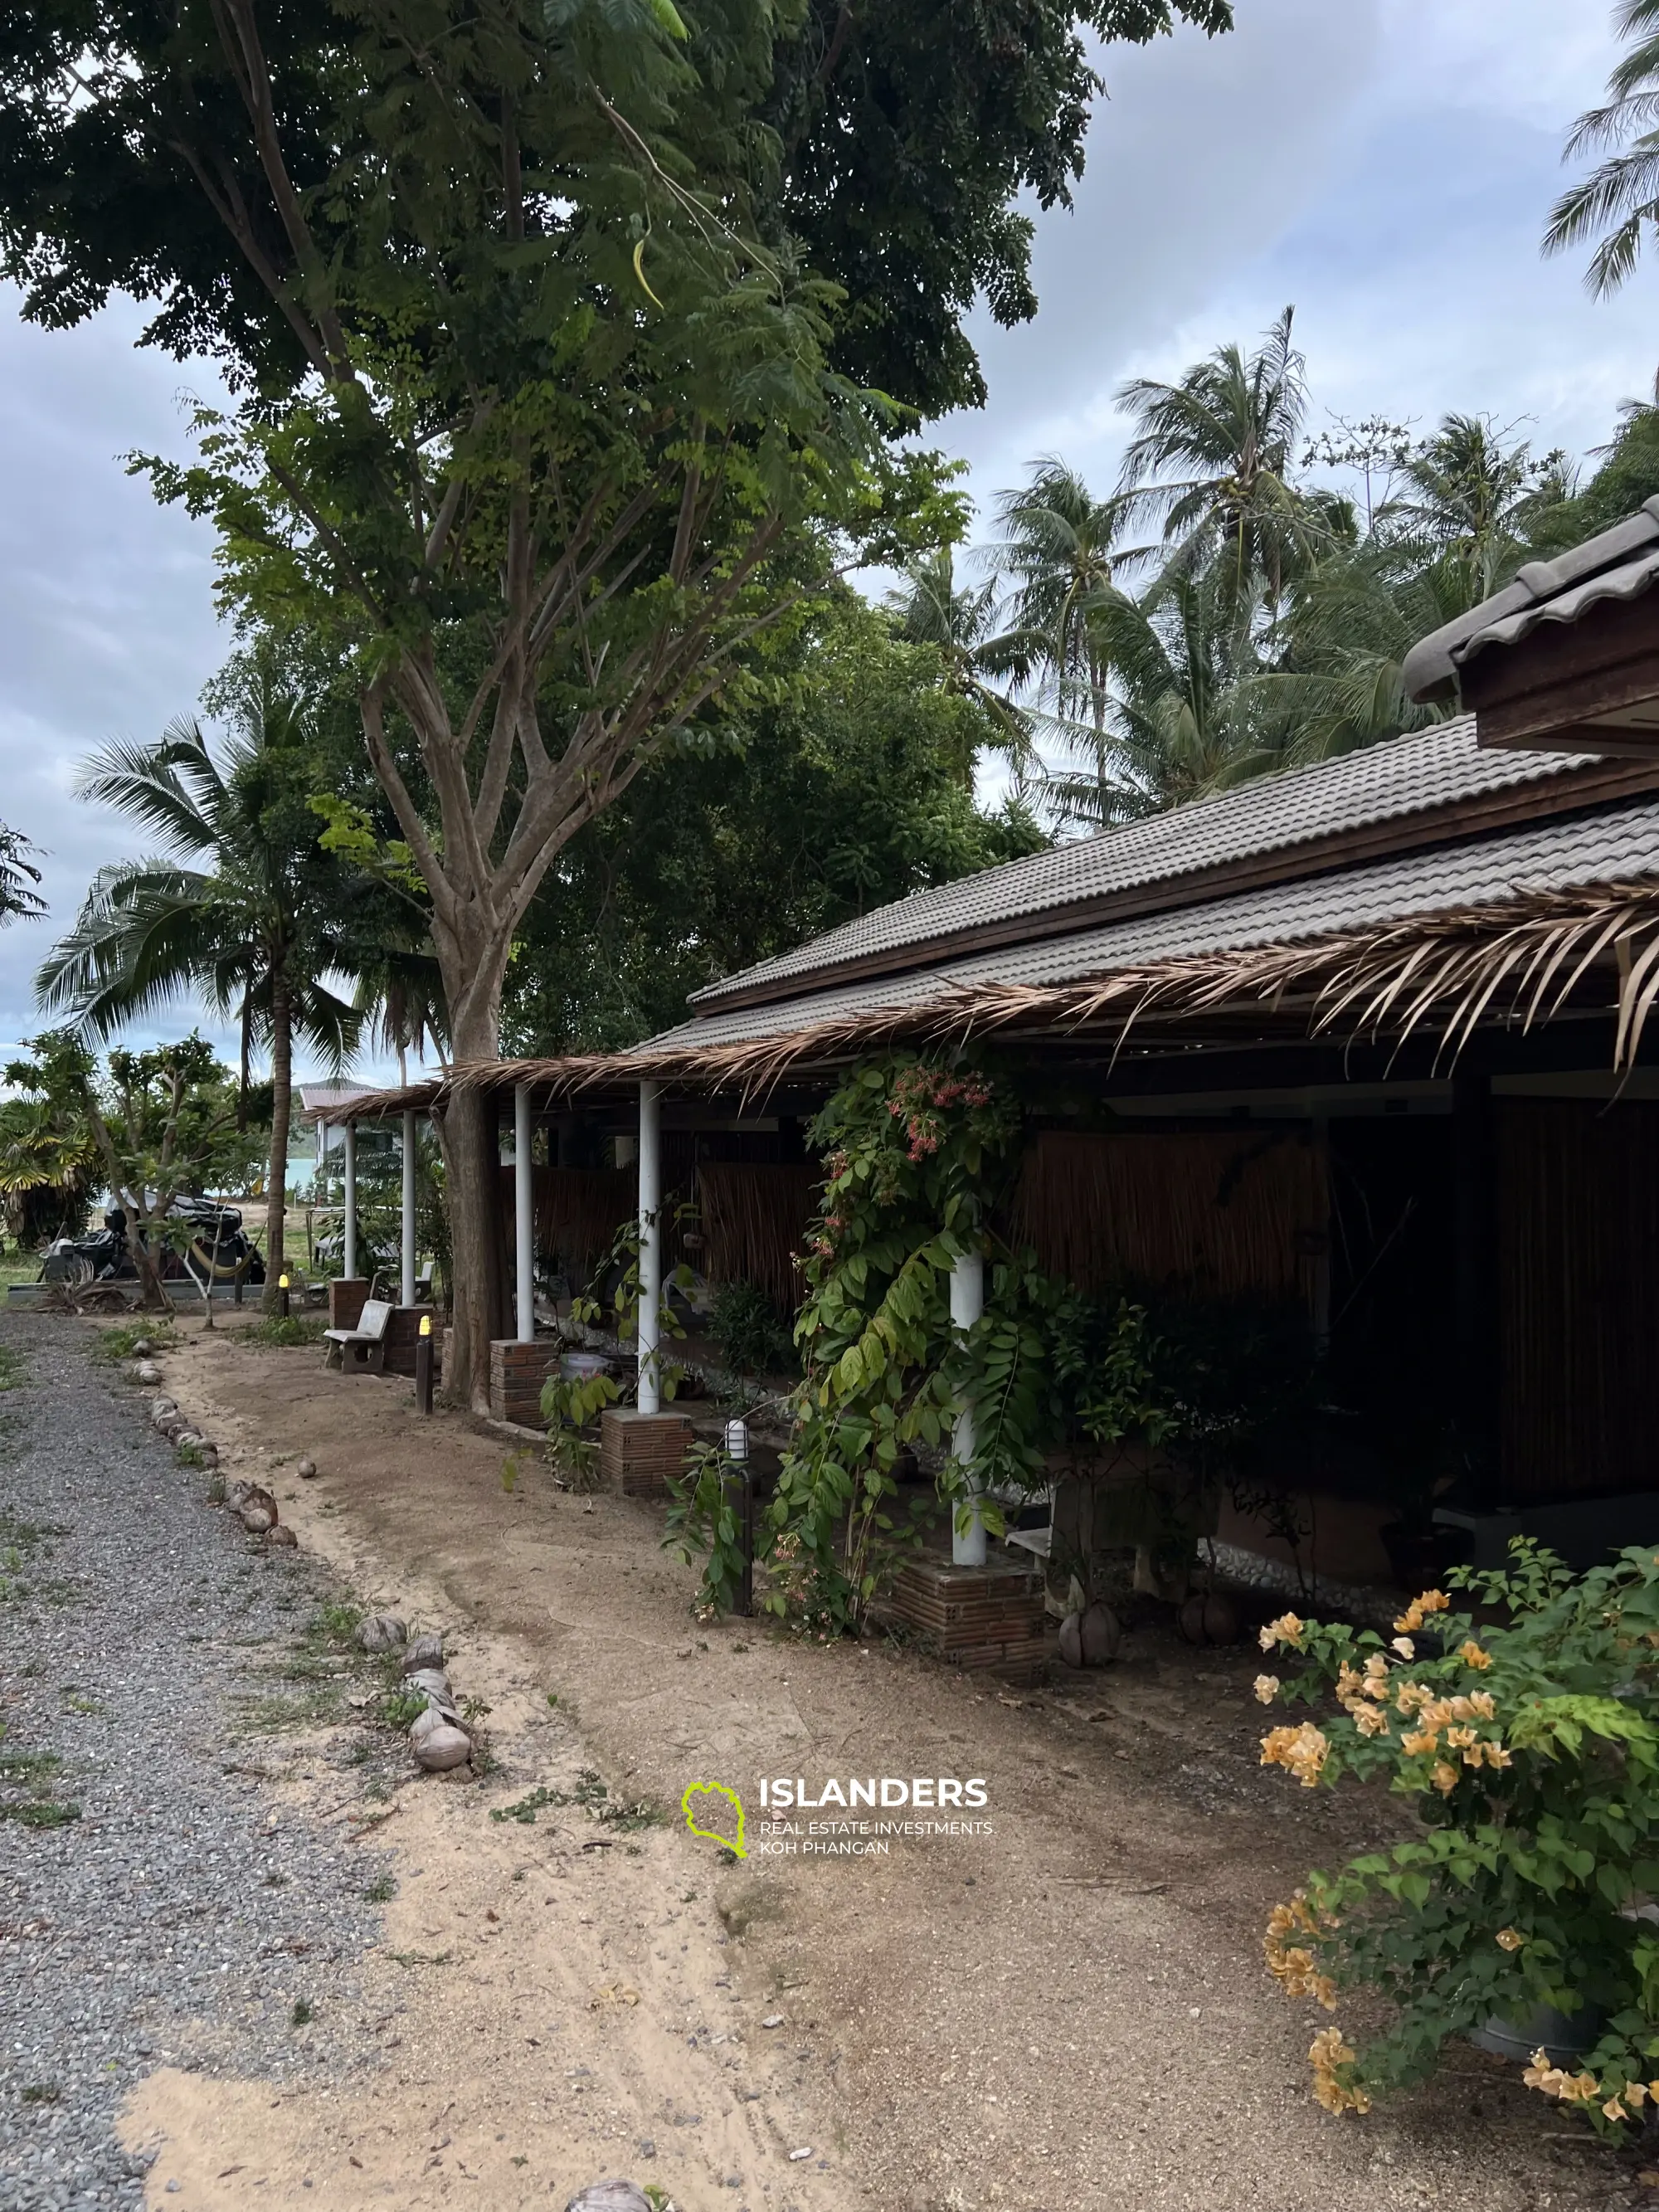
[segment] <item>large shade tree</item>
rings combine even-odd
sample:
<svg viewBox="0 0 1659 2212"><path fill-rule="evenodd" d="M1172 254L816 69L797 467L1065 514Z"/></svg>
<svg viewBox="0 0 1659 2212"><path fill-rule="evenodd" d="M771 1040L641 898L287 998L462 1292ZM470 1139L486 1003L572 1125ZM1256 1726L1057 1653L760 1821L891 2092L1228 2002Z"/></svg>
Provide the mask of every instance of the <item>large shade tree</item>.
<svg viewBox="0 0 1659 2212"><path fill-rule="evenodd" d="M682 17L670 0L486 0L462 17L437 0L180 0L50 1L10 30L0 54L0 234L32 315L70 323L122 287L159 303L151 342L216 355L248 398L230 415L201 419L202 464L153 475L221 529L227 596L278 623L320 631L356 661L366 746L428 894L456 1055L493 1057L513 935L555 856L719 696L740 694L758 635L854 541L902 550L876 524L911 505L924 465L886 459L881 434L899 425L842 372L887 363L902 397L960 397L965 368L953 316L992 267L1024 265L1007 197L1024 182L1060 198L1079 159L1090 76L1079 28L1149 37L1172 20L1162 0L1009 7L987 47L975 9L973 52L951 41L951 98L885 179L842 107L854 97L873 118L903 54L847 7L816 50L811 6L712 0ZM956 161L980 165L943 313L944 367L906 327L857 352L859 302L824 289L795 241L850 272L851 193L876 222ZM458 1262L451 1372L475 1399L487 1389L487 1340L505 1326L492 1109L464 1091L444 1126ZM895 225L882 283L902 288L938 264L921 226ZM911 40L906 98L924 100L940 53ZM1222 28L1223 0L1179 0L1176 12ZM1006 126L981 130L979 93Z"/></svg>
<svg viewBox="0 0 1659 2212"><path fill-rule="evenodd" d="M337 1071L356 1042L363 1016L328 980L348 976L364 959L348 872L321 846L322 823L308 804L316 771L302 702L260 685L245 696L240 718L216 753L196 722L175 720L157 740L113 743L85 762L76 784L81 798L113 809L158 842L155 855L105 867L95 878L74 925L49 953L36 980L40 1004L96 1037L107 1037L180 998L200 996L241 1031L240 1098L246 1106L251 1051L269 1048L272 1079L266 1223L267 1299L274 1299L284 1258L285 1192L295 1039Z"/></svg>

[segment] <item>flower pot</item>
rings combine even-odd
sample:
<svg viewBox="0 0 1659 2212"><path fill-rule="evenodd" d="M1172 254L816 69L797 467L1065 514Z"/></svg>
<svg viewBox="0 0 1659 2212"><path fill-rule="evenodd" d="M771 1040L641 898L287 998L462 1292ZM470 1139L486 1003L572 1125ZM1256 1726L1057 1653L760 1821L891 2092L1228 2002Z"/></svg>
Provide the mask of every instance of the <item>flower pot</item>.
<svg viewBox="0 0 1659 2212"><path fill-rule="evenodd" d="M1584 2056L1599 2041L1606 2019L1603 2009L1589 2006L1569 2016L1548 2006L1540 2006L1519 2021L1492 2015L1480 2029L1470 2032L1469 2039L1474 2045L1507 2060L1528 2064L1540 2046L1553 2065L1565 2066Z"/></svg>

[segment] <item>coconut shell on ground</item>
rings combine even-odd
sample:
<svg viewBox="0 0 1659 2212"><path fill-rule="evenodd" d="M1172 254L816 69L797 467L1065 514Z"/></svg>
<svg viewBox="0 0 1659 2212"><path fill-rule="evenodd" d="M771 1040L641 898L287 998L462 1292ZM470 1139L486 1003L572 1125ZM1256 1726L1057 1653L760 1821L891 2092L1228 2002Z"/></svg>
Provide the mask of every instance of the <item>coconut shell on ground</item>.
<svg viewBox="0 0 1659 2212"><path fill-rule="evenodd" d="M268 1531L268 1544L276 1547L297 1548L298 1540L293 1529L283 1523L274 1527Z"/></svg>
<svg viewBox="0 0 1659 2212"><path fill-rule="evenodd" d="M1225 1592L1197 1592L1189 1596L1181 1607L1176 1623L1183 1639L1194 1645L1228 1645L1237 1643L1241 1632L1241 1618L1237 1601Z"/></svg>
<svg viewBox="0 0 1659 2212"><path fill-rule="evenodd" d="M416 1635L409 1644L403 1660L403 1671L406 1675L424 1668L442 1668L445 1657L442 1635L428 1631Z"/></svg>
<svg viewBox="0 0 1659 2212"><path fill-rule="evenodd" d="M472 1747L471 1738L459 1727L446 1720L412 1745L415 1757L422 1768L428 1771L446 1771L459 1767L471 1760Z"/></svg>
<svg viewBox="0 0 1659 2212"><path fill-rule="evenodd" d="M390 1615L371 1615L360 1623L357 1631L357 1639L360 1648L368 1654L377 1654L398 1649L404 1644L407 1634L406 1624L400 1617Z"/></svg>
<svg viewBox="0 0 1659 2212"><path fill-rule="evenodd" d="M1060 1626L1058 1650L1062 1662L1073 1668L1091 1668L1107 1665L1115 1657L1121 1641L1121 1628L1114 1613L1101 1601L1095 1601L1079 1611L1067 1614Z"/></svg>
<svg viewBox="0 0 1659 2212"><path fill-rule="evenodd" d="M569 2199L564 2212L651 2212L650 2203L641 2189L629 2180L609 2179L588 2185Z"/></svg>

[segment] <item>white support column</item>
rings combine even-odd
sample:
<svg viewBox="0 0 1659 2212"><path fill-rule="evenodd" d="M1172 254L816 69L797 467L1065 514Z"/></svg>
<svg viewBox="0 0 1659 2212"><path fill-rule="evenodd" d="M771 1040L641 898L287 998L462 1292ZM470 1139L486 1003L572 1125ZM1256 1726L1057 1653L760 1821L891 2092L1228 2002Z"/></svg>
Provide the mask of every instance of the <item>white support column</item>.
<svg viewBox="0 0 1659 2212"><path fill-rule="evenodd" d="M530 1089L528 1084L519 1084L514 1089L514 1182L517 1333L519 1342L532 1342L535 1335L533 1295L533 1171L532 1158Z"/></svg>
<svg viewBox="0 0 1659 2212"><path fill-rule="evenodd" d="M638 1189L640 1232L638 1319L637 1323L638 1371L637 1404L641 1413L655 1413L660 1410L659 1336L662 1260L659 1085L653 1081L642 1081L640 1087Z"/></svg>
<svg viewBox="0 0 1659 2212"><path fill-rule="evenodd" d="M411 1109L404 1111L402 1119L402 1209L400 1252L400 1304L411 1308L415 1303L416 1256L416 1114Z"/></svg>
<svg viewBox="0 0 1659 2212"><path fill-rule="evenodd" d="M345 1125L343 1133L343 1273L347 1279L356 1279L357 1263L356 1163L356 1124L349 1121Z"/></svg>
<svg viewBox="0 0 1659 2212"><path fill-rule="evenodd" d="M950 1285L950 1312L953 1329L963 1334L980 1319L983 1308L983 1257L977 1250L963 1254L954 1262ZM987 1538L983 1520L975 1504L966 1527L952 1524L952 1560L958 1566L983 1566L987 1559ZM958 1412L954 1425L953 1447L956 1458L964 1465L971 1460L976 1443L973 1413L965 1408Z"/></svg>

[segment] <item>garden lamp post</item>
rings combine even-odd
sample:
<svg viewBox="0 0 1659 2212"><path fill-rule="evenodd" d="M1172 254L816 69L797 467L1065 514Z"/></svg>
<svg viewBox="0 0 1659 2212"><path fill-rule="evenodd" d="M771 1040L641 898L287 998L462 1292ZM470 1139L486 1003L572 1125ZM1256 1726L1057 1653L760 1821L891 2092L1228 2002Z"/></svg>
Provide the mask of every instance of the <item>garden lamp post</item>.
<svg viewBox="0 0 1659 2212"><path fill-rule="evenodd" d="M530 1086L521 1082L514 1089L514 1180L517 1336L520 1342L532 1342L536 1334L533 1298L533 1170L532 1162Z"/></svg>
<svg viewBox="0 0 1659 2212"><path fill-rule="evenodd" d="M950 1282L950 1314L952 1329L963 1335L979 1321L983 1310L983 1255L976 1249L962 1253L954 1262ZM966 1527L962 1527L953 1512L952 1560L958 1566L983 1566L987 1561L987 1538L983 1519L976 1498L969 1506ZM957 1461L965 1467L970 1462L977 1445L973 1413L964 1407L957 1413L953 1433L953 1451Z"/></svg>
<svg viewBox="0 0 1659 2212"><path fill-rule="evenodd" d="M408 1309L415 1304L416 1273L416 1115L412 1109L404 1110L402 1119L402 1190L400 1304Z"/></svg>
<svg viewBox="0 0 1659 2212"><path fill-rule="evenodd" d="M343 1273L346 1279L355 1279L357 1271L356 1159L356 1123L348 1120L343 1129Z"/></svg>

